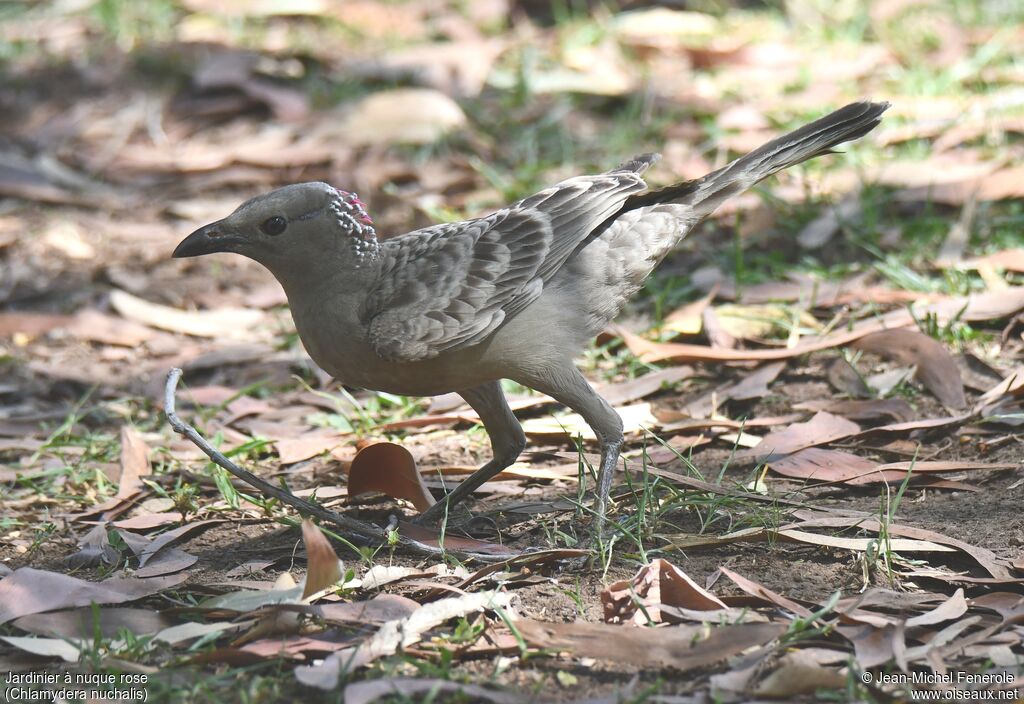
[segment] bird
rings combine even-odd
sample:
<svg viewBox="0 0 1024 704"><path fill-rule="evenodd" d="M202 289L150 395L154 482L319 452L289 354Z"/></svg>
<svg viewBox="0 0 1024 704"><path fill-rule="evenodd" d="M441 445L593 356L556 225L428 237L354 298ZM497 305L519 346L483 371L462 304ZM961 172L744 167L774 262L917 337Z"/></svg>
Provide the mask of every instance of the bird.
<svg viewBox="0 0 1024 704"><path fill-rule="evenodd" d="M517 459L526 447L526 435L503 395L501 380L508 379L547 395L581 415L594 432L601 450L592 510L600 527L605 524L608 498L623 441L623 420L577 369L573 361L612 320L674 246L723 203L780 170L831 152L836 145L861 138L877 126L889 102L854 102L763 145L703 177L650 190L642 175L660 156L644 153L604 173L572 177L481 218L435 225L393 237L379 238L365 204L356 195L319 181L287 185L244 202L234 212L191 233L172 252L175 259L226 252L243 255L266 267L283 286L299 337L314 362L345 385L409 396L432 396L456 391L476 413L490 438L492 458L416 519L430 525L447 520L448 511Z"/></svg>

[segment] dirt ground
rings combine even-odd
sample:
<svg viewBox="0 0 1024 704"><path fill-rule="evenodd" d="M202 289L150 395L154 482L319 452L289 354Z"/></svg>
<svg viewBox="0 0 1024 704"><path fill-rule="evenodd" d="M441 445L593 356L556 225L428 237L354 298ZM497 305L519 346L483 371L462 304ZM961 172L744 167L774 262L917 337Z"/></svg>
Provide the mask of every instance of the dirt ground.
<svg viewBox="0 0 1024 704"><path fill-rule="evenodd" d="M815 3L686 13L636 2L615 10L575 7L548 13L530 3L360 2L297 13L225 10L205 1L104 2L81 9L26 8L8 17L0 37L0 309L0 672L140 673L156 701L472 701L517 702L903 701L917 688L877 682L884 674L971 672L1009 676L993 693L1006 698L1021 684L1024 452L1020 435L1024 258L1018 64L1001 39L1024 26L982 2L921 11L945 49L892 32L899 7L828 18ZM253 195L287 183L320 179L360 192L383 236L485 213L570 175L606 169L638 152L663 150L651 184L697 177L789 128L866 94L894 103L882 127L848 149L786 173L732 202L681 243L611 329L587 349L579 365L626 419L627 441L613 492L611 536L587 565L541 551L582 548L595 527L580 499L578 466L597 459L585 427L557 406L510 385L530 442L520 462L469 501L471 546L510 558L493 574L457 550L440 555L387 545L385 532L362 554L333 539L344 568L313 601L229 608L242 589L264 594L314 576L325 562L294 512L230 478L166 423L163 393L168 370L185 370L177 396L180 414L241 466L347 517L381 526L417 513L407 496L347 496L350 477L359 471L399 476L398 462L360 468L357 452L381 442L403 446L435 497L490 456L485 433L459 405L343 387L316 367L301 347L279 285L266 270L238 256L170 259L178 240ZM387 622L410 636L331 681L323 667L381 637ZM402 618L354 621L329 609L373 602L383 594L404 596ZM414 632L418 613L492 590L510 602L468 608ZM139 589L134 597L74 595L88 585ZM172 638L171 626L225 628ZM95 618L95 633L57 619ZM669 382L643 386L651 374L673 374ZM383 118L367 102L389 99ZM396 688L367 694L373 681ZM383 585L367 576L388 567Z"/></svg>

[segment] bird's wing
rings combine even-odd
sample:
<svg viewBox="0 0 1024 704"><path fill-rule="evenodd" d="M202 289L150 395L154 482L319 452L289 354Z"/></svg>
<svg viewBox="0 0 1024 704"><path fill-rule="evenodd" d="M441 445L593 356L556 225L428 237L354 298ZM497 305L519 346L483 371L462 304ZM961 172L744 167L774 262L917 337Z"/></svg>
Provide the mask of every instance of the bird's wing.
<svg viewBox="0 0 1024 704"><path fill-rule="evenodd" d="M411 361L432 358L445 351L473 345L482 340L539 296L545 284L561 267L594 228L620 209L628 196L646 188L637 171L626 169L599 175L569 179L488 216L474 220L435 226L383 241L381 275L363 310L371 344L382 358L394 361Z"/></svg>

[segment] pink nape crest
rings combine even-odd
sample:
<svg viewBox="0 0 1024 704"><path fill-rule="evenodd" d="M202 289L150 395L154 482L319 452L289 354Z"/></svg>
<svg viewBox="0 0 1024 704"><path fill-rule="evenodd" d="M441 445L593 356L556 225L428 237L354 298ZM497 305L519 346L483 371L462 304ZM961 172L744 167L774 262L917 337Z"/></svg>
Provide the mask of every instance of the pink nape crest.
<svg viewBox="0 0 1024 704"><path fill-rule="evenodd" d="M365 203L353 192L349 192L336 188L337 198L346 206L346 210L350 212L362 222L367 225L372 225L373 222L367 211Z"/></svg>
<svg viewBox="0 0 1024 704"><path fill-rule="evenodd" d="M329 206L342 231L349 235L353 250L358 260L375 259L380 250L372 220L368 214L365 205L356 194L334 188L336 194Z"/></svg>

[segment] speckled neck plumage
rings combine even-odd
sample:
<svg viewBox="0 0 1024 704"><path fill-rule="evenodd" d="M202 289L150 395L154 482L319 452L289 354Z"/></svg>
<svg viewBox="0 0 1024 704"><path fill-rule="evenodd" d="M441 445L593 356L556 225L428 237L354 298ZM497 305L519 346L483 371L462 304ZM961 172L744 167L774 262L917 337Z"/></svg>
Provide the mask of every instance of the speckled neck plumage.
<svg viewBox="0 0 1024 704"><path fill-rule="evenodd" d="M356 260L357 268L361 263L376 260L380 253L380 247L372 221L363 204L355 193L335 189L336 196L330 201L329 207L340 228L349 238Z"/></svg>

